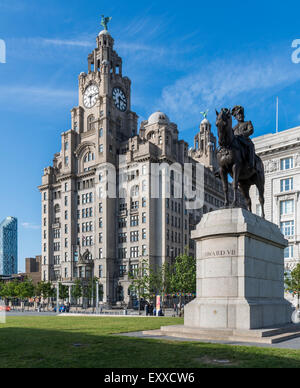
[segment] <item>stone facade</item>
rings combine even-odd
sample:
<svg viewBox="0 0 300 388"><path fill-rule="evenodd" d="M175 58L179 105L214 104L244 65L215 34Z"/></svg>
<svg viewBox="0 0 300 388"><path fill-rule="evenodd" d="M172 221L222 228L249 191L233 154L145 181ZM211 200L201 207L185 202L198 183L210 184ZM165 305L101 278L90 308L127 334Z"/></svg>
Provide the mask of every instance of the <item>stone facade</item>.
<svg viewBox="0 0 300 388"><path fill-rule="evenodd" d="M135 271L144 259L152 266L159 266L166 262L170 262L187 248L191 254L195 254L195 246L189 235L204 213L217 209L224 204L221 181L215 178L216 162L216 140L211 131L211 126L207 119L202 121L199 132L195 139L195 148L189 150L186 142L178 138L178 128L163 112L156 112L142 122L138 132L138 115L131 110L131 81L122 73L122 60L114 49L114 40L107 31L102 31L97 38L97 47L88 57L88 73L79 74L79 105L71 110L72 128L61 135L61 151L54 156L53 166L45 168L40 189L42 197L42 280L55 282L60 281L71 286L78 277L85 282L93 276L98 278L103 288L103 302L130 301L128 289L130 282L128 275L129 271ZM203 188L201 194L203 200L196 210L189 210L183 197L177 198L175 186L185 186L176 171L171 172L170 198L151 198L151 167L153 163L172 165L176 163L182 168L185 162L192 165L192 180L194 185L197 164L203 166ZM104 196L106 191L114 179L110 172L114 168L118 177L115 183L119 192L124 183L131 188L130 195L113 198ZM159 192L165 192L168 184L163 180L159 180Z"/></svg>
<svg viewBox="0 0 300 388"><path fill-rule="evenodd" d="M253 139L257 153L262 159L264 163L266 176L265 193L265 205L266 219L278 225L285 237L289 242L289 246L285 250L285 269L288 271L293 269L300 260L300 201L299 197L300 191L300 127L282 131L282 132L265 135ZM260 216L261 212L256 188L252 187L251 192L251 197L253 205L253 211Z"/></svg>

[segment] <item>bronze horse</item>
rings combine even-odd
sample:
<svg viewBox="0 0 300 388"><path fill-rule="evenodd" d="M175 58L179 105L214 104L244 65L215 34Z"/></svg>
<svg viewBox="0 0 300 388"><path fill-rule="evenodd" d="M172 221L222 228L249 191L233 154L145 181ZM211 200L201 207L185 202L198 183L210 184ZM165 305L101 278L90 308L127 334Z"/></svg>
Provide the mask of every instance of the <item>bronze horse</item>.
<svg viewBox="0 0 300 388"><path fill-rule="evenodd" d="M232 115L229 109L223 108L219 114L216 110L217 118L216 125L218 129L219 147L217 154L217 158L219 166L219 173L222 180L225 197L225 207L229 207L228 184L228 173L233 178L234 200L231 207L238 207L237 194L238 188L245 199L249 211L252 212L252 205L249 193L251 185L256 185L259 193L259 201L261 205L262 213L262 217L265 218L264 207L264 189L265 181L264 166L262 160L255 154L255 168L250 168L247 158L247 151L244 146L234 134L232 126Z"/></svg>

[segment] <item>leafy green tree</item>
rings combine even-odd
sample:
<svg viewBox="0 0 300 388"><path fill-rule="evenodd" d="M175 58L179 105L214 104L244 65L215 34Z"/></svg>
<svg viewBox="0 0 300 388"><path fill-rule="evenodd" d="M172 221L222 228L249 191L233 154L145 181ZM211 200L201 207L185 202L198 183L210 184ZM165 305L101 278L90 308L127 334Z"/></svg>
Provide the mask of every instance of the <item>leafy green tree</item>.
<svg viewBox="0 0 300 388"><path fill-rule="evenodd" d="M68 286L64 285L60 283L59 284L59 298L63 300L67 299L69 296L69 290Z"/></svg>
<svg viewBox="0 0 300 388"><path fill-rule="evenodd" d="M196 260L193 256L189 256L186 251L185 253L177 257L174 264L172 273L170 279L170 287L172 292L176 293L180 293L180 301L179 299L180 307L180 311L181 313L182 299L182 293L196 293Z"/></svg>
<svg viewBox="0 0 300 388"><path fill-rule="evenodd" d="M82 297L83 295L83 290L82 285L80 279L76 279L74 285L72 287L71 293L72 297L76 300L76 304L78 304L78 299Z"/></svg>
<svg viewBox="0 0 300 388"><path fill-rule="evenodd" d="M150 267L149 270L149 278L150 292L155 295L157 295L168 294L171 290L171 284L172 268L169 264L165 263L160 267L156 268Z"/></svg>
<svg viewBox="0 0 300 388"><path fill-rule="evenodd" d="M33 284L32 280L26 278L23 282L21 282L17 283L16 288L17 297L23 302L27 301L26 300L31 298L35 296L35 287Z"/></svg>
<svg viewBox="0 0 300 388"><path fill-rule="evenodd" d="M141 298L148 299L150 296L150 289L151 291L150 282L151 281L147 261L143 261L143 262L139 264L138 268L133 270L129 272L129 278L131 282L131 284L129 288L132 293L136 293L136 294L138 298L139 316L140 315L141 309L140 302Z"/></svg>
<svg viewBox="0 0 300 388"><path fill-rule="evenodd" d="M43 281L39 283L38 284L36 287L36 296L40 296L44 299L48 299L48 305L49 303L49 299L55 297L56 293L56 291L53 286L52 283Z"/></svg>
<svg viewBox="0 0 300 388"><path fill-rule="evenodd" d="M297 296L297 309L299 309L300 307L300 263L299 263L294 270L289 273L285 273L285 283L286 291L291 292L295 295Z"/></svg>
<svg viewBox="0 0 300 388"><path fill-rule="evenodd" d="M17 285L18 287L18 283L15 279L15 281L8 282L4 284L4 286L2 290L3 297L10 300L14 299L18 297L18 292Z"/></svg>

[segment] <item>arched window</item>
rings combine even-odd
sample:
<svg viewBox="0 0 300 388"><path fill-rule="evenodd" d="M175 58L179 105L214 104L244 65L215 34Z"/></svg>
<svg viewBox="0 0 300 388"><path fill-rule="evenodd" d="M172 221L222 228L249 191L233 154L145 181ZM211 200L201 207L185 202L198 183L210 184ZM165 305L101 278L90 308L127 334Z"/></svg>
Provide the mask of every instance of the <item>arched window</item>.
<svg viewBox="0 0 300 388"><path fill-rule="evenodd" d="M149 133L148 136L148 140L154 140L155 138L155 134L153 131Z"/></svg>
<svg viewBox="0 0 300 388"><path fill-rule="evenodd" d="M84 159L84 163L85 163L95 160L95 156L94 153L93 153L89 151L85 156Z"/></svg>
<svg viewBox="0 0 300 388"><path fill-rule="evenodd" d="M87 130L89 131L94 129L95 127L95 120L94 115L90 115L89 117L88 115L87 124Z"/></svg>

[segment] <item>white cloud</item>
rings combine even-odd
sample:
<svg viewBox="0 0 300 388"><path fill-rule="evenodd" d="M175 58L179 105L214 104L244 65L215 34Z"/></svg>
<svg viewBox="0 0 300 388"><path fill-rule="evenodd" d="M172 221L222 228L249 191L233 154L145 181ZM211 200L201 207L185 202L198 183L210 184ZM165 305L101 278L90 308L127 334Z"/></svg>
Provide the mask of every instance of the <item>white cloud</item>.
<svg viewBox="0 0 300 388"><path fill-rule="evenodd" d="M41 226L40 225L36 225L31 223L25 222L24 222L20 225L25 229L33 230L37 230L41 229Z"/></svg>
<svg viewBox="0 0 300 388"><path fill-rule="evenodd" d="M78 40L73 40L55 39L41 39L40 41L41 43L53 45L58 46L66 46L85 47L89 47L93 46L93 42L92 41Z"/></svg>
<svg viewBox="0 0 300 388"><path fill-rule="evenodd" d="M76 87L72 90L52 88L45 86L38 86L6 85L2 85L0 88L0 103L2 99L8 107L10 99L15 102L18 101L33 104L31 103L47 104L52 101L53 102L61 101L70 104L73 100L77 98L77 93Z"/></svg>
<svg viewBox="0 0 300 388"><path fill-rule="evenodd" d="M254 101L261 95L267 95L270 91L274 92L295 82L300 80L300 73L298 67L280 58L276 57L271 58L266 54L265 58L257 57L234 58L227 61L223 60L219 60L201 67L197 72L194 72L178 80L173 84L168 86L163 89L161 97L157 104L160 108L170 115L172 120L183 123L183 129L188 128L195 119L195 116L199 117L200 110L219 108L223 106L228 106L239 103L247 97L248 101L252 97Z"/></svg>

